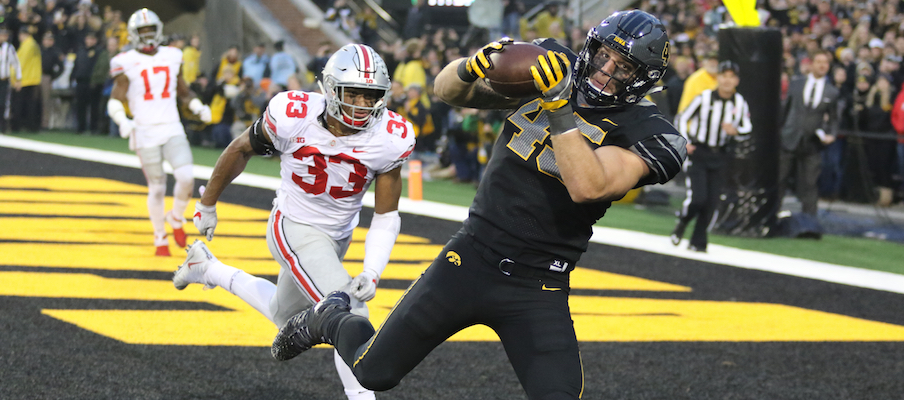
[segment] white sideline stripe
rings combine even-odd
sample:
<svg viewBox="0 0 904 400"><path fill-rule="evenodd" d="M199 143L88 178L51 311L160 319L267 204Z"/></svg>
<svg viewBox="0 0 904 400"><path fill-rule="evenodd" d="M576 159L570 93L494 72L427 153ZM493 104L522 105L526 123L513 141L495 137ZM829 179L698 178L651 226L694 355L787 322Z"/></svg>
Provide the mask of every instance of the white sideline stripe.
<svg viewBox="0 0 904 400"><path fill-rule="evenodd" d="M687 250L685 245L673 246L668 237L612 228L594 227L591 242L645 251L676 257L730 266L776 273L896 293L904 293L904 275L820 262L710 244L707 253L698 253ZM0 146L126 167L141 168L137 156L108 151L84 148L11 137L0 134ZM399 207L402 212L452 221L463 221L468 215L468 208L429 201L413 201L402 197ZM232 183L259 188L277 190L281 179L244 172ZM212 172L212 167L193 165L193 173L196 178L208 180ZM363 201L367 207L374 207L374 196L372 192L367 192ZM165 164L166 172L171 173L169 166Z"/></svg>

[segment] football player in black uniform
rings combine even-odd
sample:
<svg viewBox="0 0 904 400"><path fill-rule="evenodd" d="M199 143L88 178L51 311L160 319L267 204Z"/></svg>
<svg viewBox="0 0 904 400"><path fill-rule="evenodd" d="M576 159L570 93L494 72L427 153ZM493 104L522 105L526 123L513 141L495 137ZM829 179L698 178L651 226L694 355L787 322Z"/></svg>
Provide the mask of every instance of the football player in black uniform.
<svg viewBox="0 0 904 400"><path fill-rule="evenodd" d="M436 93L449 104L465 107L513 109L498 140L463 228L452 238L424 274L412 284L376 333L367 319L348 313L348 294L336 292L290 320L278 333L271 350L277 360L289 359L319 343L333 344L364 387L374 390L390 390L433 349L456 332L474 324L485 324L497 332L517 375L530 399L579 399L584 385L579 350L568 304L569 274L588 245L593 225L613 202L635 187L668 181L679 171L685 158L685 141L650 101L642 100L668 66L668 38L661 21L647 13L637 10L615 13L591 30L581 54L577 56L551 39L538 43L549 50L531 70L542 96L531 99L511 99L496 93L481 79L492 66L488 55L504 51L511 41L492 42L470 58L449 63L436 79Z"/></svg>

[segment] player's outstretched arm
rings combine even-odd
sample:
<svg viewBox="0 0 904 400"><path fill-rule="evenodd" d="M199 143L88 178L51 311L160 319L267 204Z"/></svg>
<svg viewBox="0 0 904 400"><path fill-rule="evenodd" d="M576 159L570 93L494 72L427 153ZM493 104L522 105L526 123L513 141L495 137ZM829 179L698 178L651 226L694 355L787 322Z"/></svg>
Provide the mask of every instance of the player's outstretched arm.
<svg viewBox="0 0 904 400"><path fill-rule="evenodd" d="M454 106L484 109L514 109L520 104L520 99L506 97L493 91L487 83L481 79L469 82L461 79L458 72L459 64L469 62L465 57L451 62L439 73L435 81L434 89L437 96L445 102Z"/></svg>
<svg viewBox="0 0 904 400"><path fill-rule="evenodd" d="M351 294L362 301L369 301L375 296L377 283L390 258L390 254L400 231L401 220L397 210L402 188L401 166L386 173L377 175L375 179L375 213L370 225L365 241L365 252L363 272L354 278L351 285Z"/></svg>

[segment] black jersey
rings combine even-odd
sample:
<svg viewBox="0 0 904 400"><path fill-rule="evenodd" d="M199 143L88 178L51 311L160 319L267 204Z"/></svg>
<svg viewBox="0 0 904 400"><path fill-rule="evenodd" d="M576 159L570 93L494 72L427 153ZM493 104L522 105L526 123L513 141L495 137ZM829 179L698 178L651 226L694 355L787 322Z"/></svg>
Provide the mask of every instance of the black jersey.
<svg viewBox="0 0 904 400"><path fill-rule="evenodd" d="M586 251L594 223L605 214L612 202L606 201L579 204L572 201L559 173L548 129L548 115L539 107L540 99L532 99L509 115L499 136L463 228L478 240L517 263L556 270L571 270L582 253ZM659 112L654 104L645 100L635 105L615 110L578 107L575 100L580 96L576 91L573 100L577 125L591 149L611 144L627 149L644 159L652 172L637 185L667 182L679 172L685 156L685 141L676 130Z"/></svg>

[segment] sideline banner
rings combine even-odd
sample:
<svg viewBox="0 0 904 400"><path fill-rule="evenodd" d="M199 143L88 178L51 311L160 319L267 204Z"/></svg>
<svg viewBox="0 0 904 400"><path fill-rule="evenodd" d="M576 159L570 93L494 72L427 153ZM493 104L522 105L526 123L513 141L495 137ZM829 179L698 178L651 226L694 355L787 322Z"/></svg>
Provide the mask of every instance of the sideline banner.
<svg viewBox="0 0 904 400"><path fill-rule="evenodd" d="M781 206L778 190L778 169L780 146L781 109L780 86L780 72L782 60L782 36L779 30L771 28L727 28L719 30L719 60L734 60L740 67L740 83L738 90L749 103L753 131L741 140L734 140L728 149L733 159L729 162L722 200L719 206L714 231L728 235L752 237L765 237L774 231L777 213Z"/></svg>

